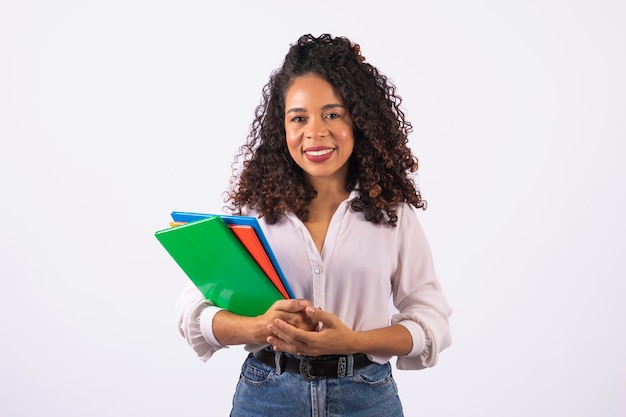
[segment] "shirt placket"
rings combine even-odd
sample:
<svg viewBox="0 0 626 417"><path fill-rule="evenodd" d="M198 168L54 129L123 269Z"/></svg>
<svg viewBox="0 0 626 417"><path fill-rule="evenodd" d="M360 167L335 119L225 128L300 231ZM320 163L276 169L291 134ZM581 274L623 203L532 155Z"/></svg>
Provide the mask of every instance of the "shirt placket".
<svg viewBox="0 0 626 417"><path fill-rule="evenodd" d="M346 202L343 202L338 208L330 222L325 239L323 249L321 253L316 250L311 238L309 248L309 259L313 260L311 262L313 285L312 284L314 300L312 301L316 307L324 309L326 302L325 296L326 294L327 275L325 266L328 266L333 253L334 247L338 238L341 223L346 210Z"/></svg>
<svg viewBox="0 0 626 417"><path fill-rule="evenodd" d="M321 258L318 253L317 260L313 261L311 266L312 270L312 277L313 299L312 301L316 307L320 308L325 309L326 305L325 294L326 278L326 274Z"/></svg>

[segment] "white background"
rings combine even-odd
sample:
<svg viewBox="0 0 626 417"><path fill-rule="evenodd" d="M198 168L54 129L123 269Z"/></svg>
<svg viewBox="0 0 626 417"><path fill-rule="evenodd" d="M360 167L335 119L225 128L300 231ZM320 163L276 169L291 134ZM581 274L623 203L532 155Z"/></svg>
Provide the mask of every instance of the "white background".
<svg viewBox="0 0 626 417"><path fill-rule="evenodd" d="M167 224L170 210L220 211L234 153L243 141L268 74L280 64L290 44L303 33L344 35L361 44L363 55L396 83L408 117L415 125L410 145L421 161L418 182L430 207L419 215L431 243L440 280L455 310L451 320L454 341L435 368L419 372L395 371L407 416L557 416L616 417L626 415L625 261L626 207L623 141L626 137L626 3L619 1L452 1L407 3L392 1L297 2L263 1L217 2L199 1L0 1L0 416L227 416L244 351L238 347L219 352L207 363L200 362L176 331L174 301L186 279L152 235Z"/></svg>

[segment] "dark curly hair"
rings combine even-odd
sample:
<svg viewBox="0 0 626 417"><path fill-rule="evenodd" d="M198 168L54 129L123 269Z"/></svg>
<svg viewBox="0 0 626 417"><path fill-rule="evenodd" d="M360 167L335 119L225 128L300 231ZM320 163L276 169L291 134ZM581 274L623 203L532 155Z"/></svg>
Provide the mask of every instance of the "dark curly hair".
<svg viewBox="0 0 626 417"><path fill-rule="evenodd" d="M303 170L291 159L286 143L285 122L285 94L295 78L309 74L318 75L337 89L342 97L352 119L355 144L351 157L346 188L349 192L357 187L358 197L351 202L351 209L364 213L365 219L374 223L395 226L397 220L396 205L402 202L407 202L417 208L425 209L426 205L410 174L418 170L418 161L407 145L412 126L400 108L402 98L396 94L396 86L375 67L366 62L360 51L360 47L344 37L336 37L326 34L316 37L309 34L300 37L296 44L291 46L281 67L274 72L263 89L261 103L256 109L247 142L236 156L234 167L242 157L243 163L232 171L231 190L227 195L231 211L240 214L245 206L255 210L271 224L275 223L280 215L288 211L294 212L302 221L308 220L308 207L317 192L304 178Z"/></svg>

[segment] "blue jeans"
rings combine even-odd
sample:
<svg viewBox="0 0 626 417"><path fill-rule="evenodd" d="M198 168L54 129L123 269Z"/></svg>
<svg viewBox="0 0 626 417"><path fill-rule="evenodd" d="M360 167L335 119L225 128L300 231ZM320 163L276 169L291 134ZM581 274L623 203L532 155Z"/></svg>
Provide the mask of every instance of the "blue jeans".
<svg viewBox="0 0 626 417"><path fill-rule="evenodd" d="M374 363L357 370L352 369L352 363L348 363L347 376L339 378L330 378L307 381L298 374L287 372L283 372L263 363L249 354L242 367L242 371L233 400L233 407L230 417L301 417L402 417L403 413L395 382L392 376L390 364L381 365Z"/></svg>

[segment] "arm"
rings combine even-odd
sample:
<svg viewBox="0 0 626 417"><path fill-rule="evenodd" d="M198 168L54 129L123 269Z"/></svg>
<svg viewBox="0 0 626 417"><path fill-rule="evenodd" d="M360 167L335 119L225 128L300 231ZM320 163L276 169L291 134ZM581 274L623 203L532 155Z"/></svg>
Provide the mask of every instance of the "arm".
<svg viewBox="0 0 626 417"><path fill-rule="evenodd" d="M274 320L280 319L302 328L312 329L317 327L317 323L312 323L302 312L311 303L305 300L279 300L263 315L256 317L246 317L237 315L215 306L208 301L192 283L188 282L177 299L176 306L179 331L202 361L206 361L217 351L227 346L247 343L262 345L267 344L266 340L269 335L268 324Z"/></svg>
<svg viewBox="0 0 626 417"><path fill-rule="evenodd" d="M280 320L290 324L296 328L311 329L317 328L317 322L303 313L305 309L312 304L306 300L292 300L280 300L276 302L262 315L255 317L247 317L237 315L225 310L221 310L214 315L212 321L212 332L216 340L222 345L255 344L260 345L267 344L267 339L270 335L269 324L276 320Z"/></svg>
<svg viewBox="0 0 626 417"><path fill-rule="evenodd" d="M434 264L429 244L415 212L408 205L403 205L399 214L397 253L397 270L392 282L393 302L399 313L393 315L391 323L405 326L412 336L413 342L412 351L407 355L398 357L397 365L398 369L421 369L434 366L437 362L439 353L450 345L451 339L448 319L452 312L435 273Z"/></svg>

